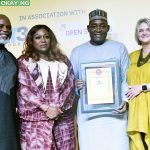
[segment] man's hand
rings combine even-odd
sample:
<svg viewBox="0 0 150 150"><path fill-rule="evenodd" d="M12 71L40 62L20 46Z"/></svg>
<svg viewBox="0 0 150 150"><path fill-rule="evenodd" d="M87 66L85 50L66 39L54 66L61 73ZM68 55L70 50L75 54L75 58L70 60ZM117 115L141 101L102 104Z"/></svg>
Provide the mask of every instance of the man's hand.
<svg viewBox="0 0 150 150"><path fill-rule="evenodd" d="M122 101L122 102L118 109L117 109L112 112L120 114L126 112L126 111L128 108L128 103L124 101Z"/></svg>
<svg viewBox="0 0 150 150"><path fill-rule="evenodd" d="M76 88L81 89L82 89L84 85L84 81L82 80L76 80L75 83Z"/></svg>
<svg viewBox="0 0 150 150"><path fill-rule="evenodd" d="M129 86L129 88L127 92L126 91L126 96L128 100L130 100L139 95L142 91L142 85L136 85L134 86Z"/></svg>

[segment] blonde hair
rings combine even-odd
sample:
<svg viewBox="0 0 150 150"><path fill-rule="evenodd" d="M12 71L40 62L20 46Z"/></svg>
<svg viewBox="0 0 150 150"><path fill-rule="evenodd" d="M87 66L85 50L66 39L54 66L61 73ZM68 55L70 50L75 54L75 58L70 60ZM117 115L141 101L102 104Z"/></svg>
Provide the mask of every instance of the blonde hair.
<svg viewBox="0 0 150 150"><path fill-rule="evenodd" d="M150 19L148 18L141 18L143 19L139 19L137 22L135 32L135 39L139 46L140 44L141 46L141 42L138 37L138 31L139 25L142 23L146 23L150 28Z"/></svg>

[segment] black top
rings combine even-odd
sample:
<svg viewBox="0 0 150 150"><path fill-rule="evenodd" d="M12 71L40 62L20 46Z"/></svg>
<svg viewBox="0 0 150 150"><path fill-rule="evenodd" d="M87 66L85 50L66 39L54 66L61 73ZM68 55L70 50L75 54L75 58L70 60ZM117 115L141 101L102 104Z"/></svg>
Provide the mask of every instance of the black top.
<svg viewBox="0 0 150 150"><path fill-rule="evenodd" d="M17 66L15 57L8 51L7 50L4 46L0 44L0 150L18 150L20 149L19 134L18 121L16 111L16 104L17 100L16 95L16 86L17 70Z"/></svg>

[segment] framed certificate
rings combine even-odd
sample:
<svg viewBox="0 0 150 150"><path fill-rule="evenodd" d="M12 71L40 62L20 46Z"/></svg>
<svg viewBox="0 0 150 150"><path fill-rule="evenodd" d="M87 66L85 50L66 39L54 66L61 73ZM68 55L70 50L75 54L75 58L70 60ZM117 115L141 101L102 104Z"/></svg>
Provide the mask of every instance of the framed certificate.
<svg viewBox="0 0 150 150"><path fill-rule="evenodd" d="M120 86L121 88L120 82L120 78L118 62L116 59L112 59L110 60L98 62L85 63L81 63L81 68L80 73L81 79L85 81L85 85L81 91L82 109L82 112L85 113L99 113L103 115L107 114L111 115L112 114L113 115L112 111L113 111L119 107L121 103L121 97Z"/></svg>

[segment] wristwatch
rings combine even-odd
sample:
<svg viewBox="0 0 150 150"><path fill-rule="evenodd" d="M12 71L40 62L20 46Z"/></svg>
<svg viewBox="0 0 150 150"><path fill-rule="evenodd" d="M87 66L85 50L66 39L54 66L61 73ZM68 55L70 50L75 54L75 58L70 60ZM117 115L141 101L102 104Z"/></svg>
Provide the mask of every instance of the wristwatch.
<svg viewBox="0 0 150 150"><path fill-rule="evenodd" d="M147 85L142 85L142 91L147 91L148 87L147 89Z"/></svg>

